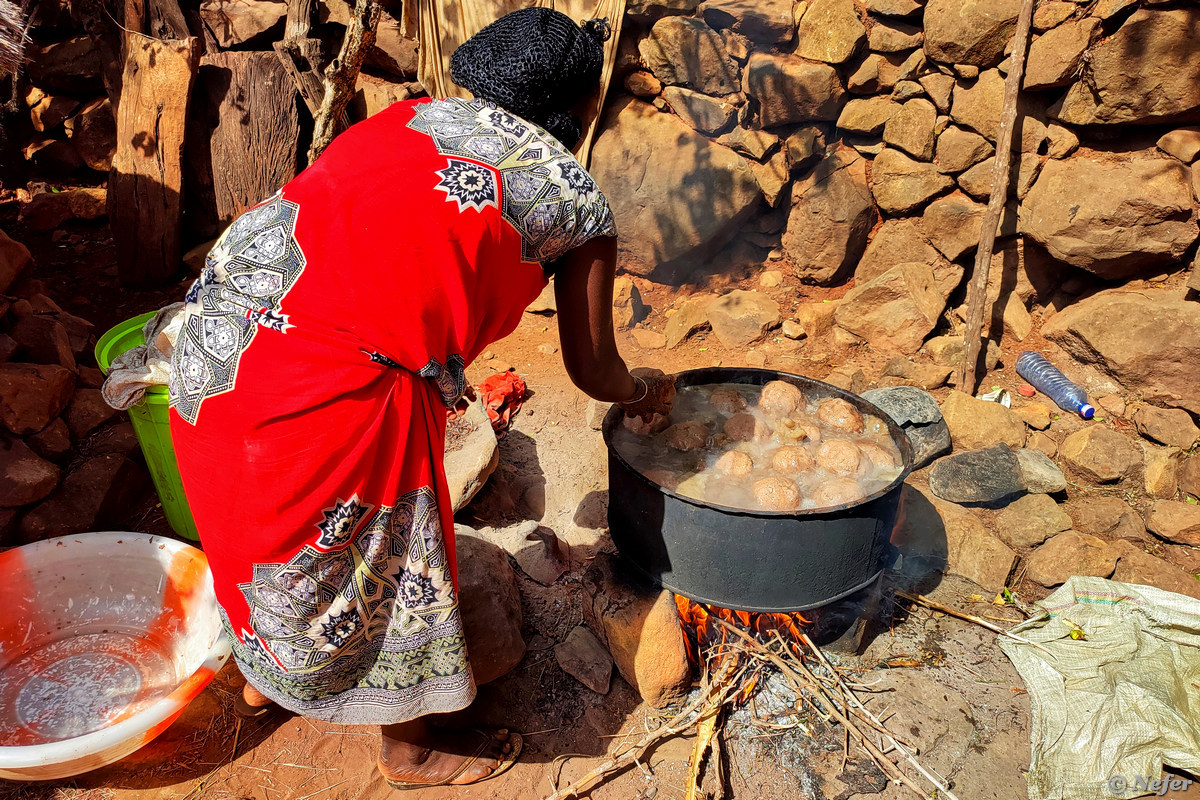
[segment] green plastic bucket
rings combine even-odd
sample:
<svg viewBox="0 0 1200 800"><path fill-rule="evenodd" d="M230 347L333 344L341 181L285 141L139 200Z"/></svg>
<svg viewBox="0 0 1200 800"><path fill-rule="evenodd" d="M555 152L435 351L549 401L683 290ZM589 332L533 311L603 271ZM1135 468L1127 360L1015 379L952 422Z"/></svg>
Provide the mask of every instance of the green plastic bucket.
<svg viewBox="0 0 1200 800"><path fill-rule="evenodd" d="M147 388L144 399L128 410L131 421L164 511L165 516L172 529L179 535L190 540L198 540L198 533L186 499L175 455L169 427L168 392L164 385ZM148 312L118 324L103 335L96 345L95 353L98 367L107 374L111 362L124 352L145 343L143 327L157 312Z"/></svg>

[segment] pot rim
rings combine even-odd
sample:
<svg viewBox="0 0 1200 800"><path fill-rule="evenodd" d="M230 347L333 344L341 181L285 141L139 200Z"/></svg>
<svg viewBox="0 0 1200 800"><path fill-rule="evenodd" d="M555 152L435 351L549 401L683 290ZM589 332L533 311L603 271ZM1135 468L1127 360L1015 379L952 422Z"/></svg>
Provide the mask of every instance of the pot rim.
<svg viewBox="0 0 1200 800"><path fill-rule="evenodd" d="M623 415L622 411L615 403L606 415L602 428L603 440L611 456L640 480L664 495L692 506L709 509L736 516L767 519L814 519L843 516L845 511L861 506L865 506L898 490L913 470L913 455L911 443L903 429L885 412L864 398L828 383L797 374L762 368L738 367L707 367L681 371L674 376L677 386L691 386L718 383L735 383L761 386L772 380L784 380L803 389L807 386L814 386L831 396L846 400L859 409L881 419L887 426L893 442L900 451L903 467L898 476L889 484L860 500L824 508L781 512L740 508L705 502L679 494L650 479L626 460L613 443L613 434Z"/></svg>

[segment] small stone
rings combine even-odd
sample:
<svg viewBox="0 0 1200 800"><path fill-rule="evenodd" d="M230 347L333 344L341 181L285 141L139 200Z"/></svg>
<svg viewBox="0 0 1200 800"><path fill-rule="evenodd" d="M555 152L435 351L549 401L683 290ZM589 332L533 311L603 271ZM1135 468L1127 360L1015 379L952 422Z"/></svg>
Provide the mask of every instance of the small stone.
<svg viewBox="0 0 1200 800"><path fill-rule="evenodd" d="M75 387L75 375L65 368L55 365L44 365L8 363L0 365L0 421L9 430L19 435L35 433L43 429L65 409Z"/></svg>
<svg viewBox="0 0 1200 800"><path fill-rule="evenodd" d="M638 327L632 330L631 333L635 341L639 347L645 350L659 349L665 347L666 343L666 339L665 335L657 331Z"/></svg>
<svg viewBox="0 0 1200 800"><path fill-rule="evenodd" d="M636 284L627 276L619 276L614 280L613 297L613 311L614 323L618 329L629 329L646 318L650 311L649 307L645 305Z"/></svg>
<svg viewBox="0 0 1200 800"><path fill-rule="evenodd" d="M1200 582L1194 576L1167 562L1146 552L1136 545L1127 541L1121 541L1114 544L1114 549L1118 556L1117 565L1111 580L1136 585L1147 585L1200 600Z"/></svg>
<svg viewBox="0 0 1200 800"><path fill-rule="evenodd" d="M759 339L770 329L779 325L781 321L779 303L754 291L734 290L707 305L707 316L715 335L727 348L734 349L742 348Z"/></svg>
<svg viewBox="0 0 1200 800"><path fill-rule="evenodd" d="M1173 543L1191 546L1200 546L1200 506L1173 500L1160 500L1154 503L1146 517L1146 525L1150 532Z"/></svg>
<svg viewBox="0 0 1200 800"><path fill-rule="evenodd" d="M681 698L691 685L691 675L677 609L670 592L642 586L620 568L614 556L601 552L593 561L582 579L587 596L584 600L584 618L588 625L605 643L621 675L652 707L661 708Z"/></svg>
<svg viewBox="0 0 1200 800"><path fill-rule="evenodd" d="M461 425L463 430L469 431L456 449L447 451L444 457L444 468L454 513L461 510L471 501L499 465L499 452L497 439L481 400L476 400L469 404L463 418L451 424ZM495 361L488 364L495 369Z"/></svg>
<svg viewBox="0 0 1200 800"><path fill-rule="evenodd" d="M914 386L927 390L935 389L945 385L950 376L951 368L933 364L917 363L902 357L890 359L884 370L884 377L895 377L908 381Z"/></svg>
<svg viewBox="0 0 1200 800"><path fill-rule="evenodd" d="M712 294L689 298L668 320L665 328L666 344L668 348L674 348L693 333L709 324L708 308L715 298Z"/></svg>
<svg viewBox="0 0 1200 800"><path fill-rule="evenodd" d="M732 28L754 42L765 45L782 44L792 41L795 30L794 5L788 0L706 0L700 9L707 23L719 29Z"/></svg>
<svg viewBox="0 0 1200 800"><path fill-rule="evenodd" d="M1200 157L1200 128L1183 128L1164 134L1157 142L1158 148L1186 163L1191 163Z"/></svg>
<svg viewBox="0 0 1200 800"><path fill-rule="evenodd" d="M1003 443L1012 448L1022 448L1026 435L1025 425L1013 411L998 403L980 400L956 390L950 392L943 404L941 410L949 428L956 449L975 450L988 447L997 443Z"/></svg>
<svg viewBox="0 0 1200 800"><path fill-rule="evenodd" d="M765 131L751 130L741 127L736 127L729 132L718 137L717 142L757 161L762 161L780 145L780 137Z"/></svg>
<svg viewBox="0 0 1200 800"><path fill-rule="evenodd" d="M613 664L611 656L594 634L583 626L576 626L562 643L557 644L554 649L556 660L563 670L574 677L594 692L604 695L609 691Z"/></svg>
<svg viewBox="0 0 1200 800"><path fill-rule="evenodd" d="M1079 139L1071 130L1057 123L1050 123L1047 127L1047 138L1048 142L1047 153L1051 158L1062 159L1072 154L1078 148Z"/></svg>
<svg viewBox="0 0 1200 800"><path fill-rule="evenodd" d="M874 23L868 33L868 46L873 52L892 53L907 51L921 46L924 40L924 35L920 27L907 23L891 20L875 19Z"/></svg>
<svg viewBox="0 0 1200 800"><path fill-rule="evenodd" d="M886 16L893 16L906 17L918 13L924 6L916 0L867 0L866 7L869 12Z"/></svg>
<svg viewBox="0 0 1200 800"><path fill-rule="evenodd" d="M823 149L823 139L818 129L811 127L802 127L789 135L785 141L785 146L789 161L795 169L806 163Z"/></svg>
<svg viewBox="0 0 1200 800"><path fill-rule="evenodd" d="M1030 398L1034 397L1038 391L1033 386L1027 383L1022 383L1017 389L1018 394L1023 397ZM1029 424L1028 420L1025 421ZM1040 416L1038 418L1040 421Z"/></svg>
<svg viewBox="0 0 1200 800"><path fill-rule="evenodd" d="M797 26L795 54L802 58L834 64L840 64L850 59L866 39L867 32L861 21L854 0L811 0L808 8Z"/></svg>
<svg viewBox="0 0 1200 800"><path fill-rule="evenodd" d="M1146 494L1152 498L1167 499L1174 497L1178 490L1178 468L1182 458L1182 452L1172 447L1159 448L1151 446L1145 448L1145 457L1143 473Z"/></svg>
<svg viewBox="0 0 1200 800"><path fill-rule="evenodd" d="M964 171L994 154L994 145L978 133L951 125L937 139L934 163L939 171L945 173L956 173Z"/></svg>
<svg viewBox="0 0 1200 800"><path fill-rule="evenodd" d="M866 390L867 382L866 376L861 369L849 366L834 368L825 378L825 382L842 389L853 394L861 394Z"/></svg>
<svg viewBox="0 0 1200 800"><path fill-rule="evenodd" d="M1023 80L1023 88L1030 91L1064 86L1077 79L1082 59L1099 31L1100 21L1091 16L1070 21L1039 36L1030 44L1026 61L1026 69Z"/></svg>
<svg viewBox="0 0 1200 800"><path fill-rule="evenodd" d="M930 161L934 156L935 129L937 111L933 103L923 98L917 98L904 103L900 110L889 119L884 127L883 138L886 143L898 148L923 161Z"/></svg>
<svg viewBox="0 0 1200 800"><path fill-rule="evenodd" d="M116 453L128 456L135 454L141 448L131 422L121 422L105 428L90 438L87 443L88 452L97 455Z"/></svg>
<svg viewBox="0 0 1200 800"><path fill-rule="evenodd" d="M950 433L934 398L926 392L913 387L893 387L866 391L862 393L863 398L877 406L905 430L913 449L913 469L919 469L951 450L951 440Z"/></svg>
<svg viewBox="0 0 1200 800"><path fill-rule="evenodd" d="M938 72L933 72L919 78L919 82L933 101L939 112L944 114L950 111L952 94L955 84L953 76Z"/></svg>
<svg viewBox="0 0 1200 800"><path fill-rule="evenodd" d="M951 188L954 184L953 179L940 173L931 163L915 161L898 150L887 148L875 158L872 165L872 191L881 208L892 215L910 212Z"/></svg>
<svg viewBox="0 0 1200 800"><path fill-rule="evenodd" d="M918 82L910 80L902 80L897 83L893 89L891 97L897 102L906 103L911 100L923 97L925 93L923 88ZM914 155L918 155L910 150L907 151ZM935 117L935 133L937 121Z"/></svg>
<svg viewBox="0 0 1200 800"><path fill-rule="evenodd" d="M549 343L542 343L537 346L537 351L542 354L549 356L557 353L557 347Z"/></svg>
<svg viewBox="0 0 1200 800"><path fill-rule="evenodd" d="M976 249L979 241L980 223L986 212L986 206L975 202L961 192L957 191L949 195L939 198L928 205L922 215L923 227L929 237L929 241L948 259L953 260Z"/></svg>
<svg viewBox="0 0 1200 800"><path fill-rule="evenodd" d="M772 208L777 207L790 183L790 166L786 154L782 151L778 151L766 163L751 162L750 168L767 202Z"/></svg>
<svg viewBox="0 0 1200 800"><path fill-rule="evenodd" d="M525 310L526 313L537 314L552 315L556 313L556 301L553 281L547 284L547 285L538 296Z"/></svg>
<svg viewBox="0 0 1200 800"><path fill-rule="evenodd" d="M459 561L458 577L459 604L472 673L477 684L487 684L508 673L520 663L527 651L521 632L523 620L521 597L517 578L504 551L465 526L455 525L456 543Z"/></svg>
<svg viewBox="0 0 1200 800"><path fill-rule="evenodd" d="M838 117L844 90L840 76L832 66L803 60L794 56L756 52L751 55L743 72L743 92L759 102L759 122L761 127L766 128L810 121L831 121Z"/></svg>
<svg viewBox="0 0 1200 800"><path fill-rule="evenodd" d="M800 304L794 313L795 318L801 325L810 338L819 337L832 331L834 323L834 315L839 304L832 302L810 302Z"/></svg>
<svg viewBox="0 0 1200 800"><path fill-rule="evenodd" d="M1200 499L1200 455L1193 454L1182 462L1178 471L1178 480L1180 489L1194 498Z"/></svg>
<svg viewBox="0 0 1200 800"><path fill-rule="evenodd" d="M600 401L594 399L590 399L587 408L587 420L589 428L598 431L602 430L604 420L613 404Z"/></svg>
<svg viewBox="0 0 1200 800"><path fill-rule="evenodd" d="M75 393L64 416L73 440L81 440L115 417L119 413L106 403L100 390L95 389L79 388Z"/></svg>
<svg viewBox="0 0 1200 800"><path fill-rule="evenodd" d="M477 532L480 537L493 543L512 555L521 571L535 581L545 586L553 585L570 567L569 545L564 542L551 530L531 520L500 528L483 528Z"/></svg>
<svg viewBox="0 0 1200 800"><path fill-rule="evenodd" d="M1058 450L1058 445L1056 441L1046 434L1042 432L1034 431L1029 436L1025 448L1039 451L1051 458L1056 457Z"/></svg>
<svg viewBox="0 0 1200 800"><path fill-rule="evenodd" d="M651 73L639 70L629 74L625 79L624 84L626 88L631 94L643 98L652 98L658 96L662 91L663 87L661 81Z"/></svg>
<svg viewBox="0 0 1200 800"><path fill-rule="evenodd" d="M58 461L67 455L71 448L71 439L67 425L62 418L58 418L45 427L42 431L27 437L25 443L41 457L50 461Z"/></svg>
<svg viewBox="0 0 1200 800"><path fill-rule="evenodd" d="M1130 478L1135 475L1143 460L1142 452L1137 445L1126 436L1100 425L1092 425L1068 436L1061 445L1060 453L1067 466L1089 482L1100 484L1116 482Z"/></svg>
<svg viewBox="0 0 1200 800"><path fill-rule="evenodd" d="M760 286L764 288L775 288L779 286L783 283L783 272L778 270L768 270L761 273L759 280Z"/></svg>
<svg viewBox="0 0 1200 800"><path fill-rule="evenodd" d="M1038 32L1043 32L1058 26L1072 16L1078 7L1075 3L1062 0L1051 0L1047 2L1039 3L1034 12L1032 23L1033 29Z"/></svg>
<svg viewBox="0 0 1200 800"><path fill-rule="evenodd" d="M982 201L990 199L995 166L995 156L990 156L957 176L958 183L968 194ZM1036 179L1041 168L1041 161L1037 154L1022 154L1021 159L1014 158L1010 166L1010 175L1009 194L1022 198L1026 195Z"/></svg>
<svg viewBox="0 0 1200 800"><path fill-rule="evenodd" d="M1040 585L1050 588L1060 585L1075 575L1106 577L1111 576L1116 566L1117 552L1101 538L1072 531L1066 531L1055 536L1035 550L1025 561L1027 577Z"/></svg>
<svg viewBox="0 0 1200 800"><path fill-rule="evenodd" d="M86 106L74 116L65 122L64 129L76 151L88 167L97 171L106 172L111 169L112 158L116 148L116 124L109 98L105 97L94 101Z"/></svg>
<svg viewBox="0 0 1200 800"><path fill-rule="evenodd" d="M250 2L246 0L205 0L199 4L199 14L208 32L222 49L232 49L240 45L262 44L274 38L276 33L281 33L287 13L286 2Z"/></svg>
<svg viewBox="0 0 1200 800"><path fill-rule="evenodd" d="M782 324L782 332L785 337L789 339L796 340L804 339L807 335L806 331L802 325L794 320L785 320Z"/></svg>
<svg viewBox="0 0 1200 800"><path fill-rule="evenodd" d="M1009 575L1017 559L1017 554L997 537L981 529L971 531L966 535L948 563L947 567L952 573L962 576L984 588L988 593L999 592L1005 587Z"/></svg>
<svg viewBox="0 0 1200 800"><path fill-rule="evenodd" d="M1148 405L1139 405L1131 418L1140 434L1156 442L1186 450L1190 449L1200 438L1200 430L1187 412L1181 409L1164 409Z"/></svg>
<svg viewBox="0 0 1200 800"><path fill-rule="evenodd" d="M1014 547L1025 548L1036 547L1055 534L1071 529L1072 519L1052 498L1044 494L1029 494L1019 498L1000 511L997 517L997 529L1005 542Z"/></svg>
<svg viewBox="0 0 1200 800"><path fill-rule="evenodd" d="M984 449L954 453L939 460L933 466L929 475L930 489L937 497L956 503L995 504L1025 492L1019 473L1017 456L1008 445L1000 444Z"/></svg>
<svg viewBox="0 0 1200 800"><path fill-rule="evenodd" d="M1125 416L1126 410L1126 401L1119 395L1106 395L1098 399L1097 403L1101 408L1112 416L1120 418Z"/></svg>
<svg viewBox="0 0 1200 800"><path fill-rule="evenodd" d="M925 344L924 349L933 359L936 363L960 369L964 357L965 347L962 336L945 335L929 339ZM999 346L994 340L988 340L985 362L988 370L994 370L1000 363L1001 353Z"/></svg>
<svg viewBox="0 0 1200 800"><path fill-rule="evenodd" d="M1143 539L1146 535L1146 526L1141 517L1129 504L1117 497L1107 496L1093 496L1075 499L1069 507L1074 522L1073 527L1080 532L1124 539Z"/></svg>
<svg viewBox="0 0 1200 800"><path fill-rule="evenodd" d="M896 266L870 281L854 287L843 299L833 316L839 327L865 339L882 350L910 354L915 353L936 325L946 304L938 291L931 268L925 263L909 263Z"/></svg>
<svg viewBox="0 0 1200 800"><path fill-rule="evenodd" d="M736 109L731 105L717 98L676 86L668 86L663 91L663 98L680 118L692 128L702 133L714 135L726 128L733 119Z"/></svg>
<svg viewBox="0 0 1200 800"><path fill-rule="evenodd" d="M766 355L762 351L756 350L750 350L745 354L744 361L746 366L760 369L766 366Z"/></svg>
<svg viewBox="0 0 1200 800"><path fill-rule="evenodd" d="M881 133L889 120L901 110L902 106L885 96L850 100L843 109L837 120L837 127L842 130L854 133L877 135Z"/></svg>
<svg viewBox="0 0 1200 800"><path fill-rule="evenodd" d="M24 506L41 500L52 492L59 480L59 468L34 452L20 439L0 435L0 507L8 508Z"/></svg>
<svg viewBox="0 0 1200 800"><path fill-rule="evenodd" d="M1018 462L1018 470L1021 481L1027 491L1033 494L1053 494L1067 491L1067 482L1063 473L1047 454L1037 449L1021 448L1016 451Z"/></svg>
<svg viewBox="0 0 1200 800"><path fill-rule="evenodd" d="M74 372L76 364L69 334L64 326L52 317L34 314L20 317L9 333L18 345L17 356L39 364L55 364Z"/></svg>
<svg viewBox="0 0 1200 800"><path fill-rule="evenodd" d="M1034 430L1042 431L1050 428L1052 410L1047 404L1039 402L1032 402L1013 409L1014 413L1027 425Z"/></svg>
<svg viewBox="0 0 1200 800"><path fill-rule="evenodd" d="M78 371L78 385L87 388L101 388L105 380L104 375L98 368L92 367L80 367Z"/></svg>

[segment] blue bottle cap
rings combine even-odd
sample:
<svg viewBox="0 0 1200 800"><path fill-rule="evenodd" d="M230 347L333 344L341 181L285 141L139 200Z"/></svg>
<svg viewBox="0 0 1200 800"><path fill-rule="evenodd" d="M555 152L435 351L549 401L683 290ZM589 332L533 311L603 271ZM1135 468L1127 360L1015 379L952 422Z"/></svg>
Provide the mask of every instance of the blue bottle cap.
<svg viewBox="0 0 1200 800"><path fill-rule="evenodd" d="M1094 415L1095 411L1094 407L1088 404L1083 404L1079 409L1078 413L1085 419L1092 419Z"/></svg>

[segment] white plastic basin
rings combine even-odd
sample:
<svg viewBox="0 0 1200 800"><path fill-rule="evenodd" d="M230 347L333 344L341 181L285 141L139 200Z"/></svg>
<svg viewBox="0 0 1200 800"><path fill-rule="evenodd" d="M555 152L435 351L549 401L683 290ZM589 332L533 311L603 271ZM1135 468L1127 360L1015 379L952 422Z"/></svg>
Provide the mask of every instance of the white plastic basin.
<svg viewBox="0 0 1200 800"><path fill-rule="evenodd" d="M125 757L165 730L209 683L231 652L223 634L206 557L200 550L176 540L135 533L104 532L56 538L0 553L0 778L15 780L60 779L96 769Z"/></svg>

